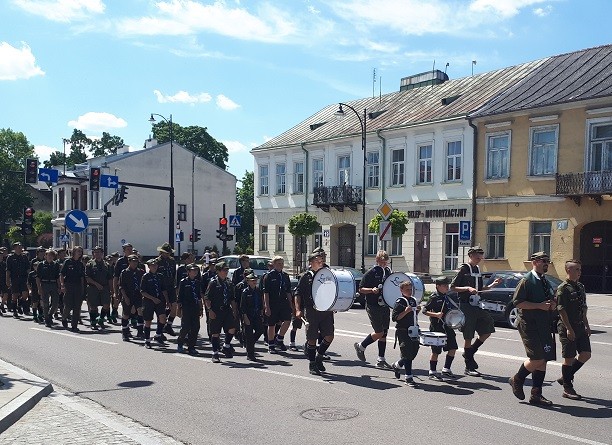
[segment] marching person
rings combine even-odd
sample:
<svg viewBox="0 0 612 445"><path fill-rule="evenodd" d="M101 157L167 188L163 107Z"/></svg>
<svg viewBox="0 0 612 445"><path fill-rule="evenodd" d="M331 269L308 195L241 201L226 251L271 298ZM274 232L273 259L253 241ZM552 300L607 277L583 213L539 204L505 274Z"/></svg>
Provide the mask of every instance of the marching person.
<svg viewBox="0 0 612 445"><path fill-rule="evenodd" d="M213 363L220 363L219 350L221 349L227 358L233 358L231 345L231 341L235 332L235 320L237 313L233 287L227 278L229 267L224 261L220 261L215 264L217 276L210 281L205 294L205 304L208 310L209 316L209 323L212 347L213 351L212 360ZM220 348L220 335L222 328L225 332L225 342L222 348Z"/></svg>
<svg viewBox="0 0 612 445"><path fill-rule="evenodd" d="M377 367L384 369L392 369L385 359L386 343L386 337L389 329L390 319L390 310L382 295L382 287L385 280L392 272L388 266L389 256L387 252L383 250L378 250L375 260L377 264L367 272L360 281L359 293L366 295L366 310L372 327L374 332L370 334L362 341L354 344L355 351L359 360L366 362L365 351L368 346L376 342L378 346L378 350Z"/></svg>
<svg viewBox="0 0 612 445"><path fill-rule="evenodd" d="M158 272L159 264L159 258L147 260L146 264L150 270L142 276L140 289L143 301L144 335L146 348L151 350L151 341L150 336L152 321L155 314L157 317L157 322L156 333L154 337L157 343L163 346L166 339L163 335L163 332L166 321L166 309L169 304L169 299L168 294L173 293L172 288L168 291L164 286L164 277Z"/></svg>
<svg viewBox="0 0 612 445"><path fill-rule="evenodd" d="M474 358L477 351L495 330L493 319L488 311L480 307L478 292L495 287L502 281L498 277L490 284L483 287L483 280L480 271L479 264L483 258L484 252L482 248L475 246L468 249L468 262L461 265L450 285L450 290L459 293L460 309L465 314L465 323L462 330L464 341L465 374L471 376L480 376L481 374L478 370L478 365ZM472 343L474 336L478 332L478 338Z"/></svg>
<svg viewBox="0 0 612 445"><path fill-rule="evenodd" d="M45 325L52 328L52 318L57 310L59 302L59 293L61 288L60 275L60 266L56 260L56 252L50 248L45 254L45 260L37 264L36 273L36 283L42 304L41 314L44 318Z"/></svg>
<svg viewBox="0 0 612 445"><path fill-rule="evenodd" d="M581 275L581 262L577 260L570 260L565 263L566 280L561 283L557 289L557 307L559 314L558 331L562 348L563 363L562 368L562 377L557 380L562 385L564 390L562 396L574 400L578 400L582 398L575 390L573 386L574 376L591 357L591 351L590 338L591 332L587 316L586 292L583 284L578 281Z"/></svg>
<svg viewBox="0 0 612 445"><path fill-rule="evenodd" d="M289 327L291 316L291 307L290 303L291 293L290 275L283 271L284 261L282 257L276 256L272 261L273 268L265 277L263 284L264 306L264 312L267 318L267 323L268 327L267 331L268 347L270 353L276 353L276 346L282 351L288 350L284 343L284 336ZM275 327L278 323L282 323L278 332L275 336Z"/></svg>
<svg viewBox="0 0 612 445"><path fill-rule="evenodd" d="M323 260L320 253L312 253L308 259L310 267L308 271L301 276L294 296L295 310L295 314L298 319L304 316L307 321L306 328L307 350L307 354L309 362L309 373L313 375L319 375L326 370L323 364L323 357L334 339L334 320L332 311L319 311L314 308L314 301L312 293L312 286L315 273L324 266ZM324 338L318 348L316 344L320 333Z"/></svg>
<svg viewBox="0 0 612 445"><path fill-rule="evenodd" d="M56 261L61 269L63 265L67 258L67 250L65 247L61 247L56 250L56 257L57 257ZM53 315L56 320L60 320L63 316L64 304L64 293L61 289L59 295L59 299L58 310Z"/></svg>
<svg viewBox="0 0 612 445"><path fill-rule="evenodd" d="M177 298L178 296L178 290L181 280L188 276L188 266L194 264L195 260L195 256L190 252L185 252L181 254L181 265L177 268L175 278L175 285L174 287L177 292ZM201 281L201 272L198 266L198 271L197 278Z"/></svg>
<svg viewBox="0 0 612 445"><path fill-rule="evenodd" d="M207 266L207 270L203 271L201 279L202 283L202 288L206 290L209 284L216 276L216 272L215 265L217 256L213 251L209 256L209 261ZM206 324L207 334L209 341L211 340L210 328L209 317L208 309L206 305L204 307L206 320Z"/></svg>
<svg viewBox="0 0 612 445"><path fill-rule="evenodd" d="M551 330L552 311L556 308L554 289L545 276L550 261L547 252L537 252L531 256L532 270L525 275L518 284L515 290L512 302L519 312L520 318L518 329L526 351L527 359L521 366L518 371L509 381L514 395L520 400L525 400L525 395L523 389L525 379L531 372L532 376L532 386L529 404L548 406L554 404L542 395L542 388L545 377L547 361L554 360L555 345Z"/></svg>
<svg viewBox="0 0 612 445"><path fill-rule="evenodd" d="M13 248L13 253L9 254L6 260L6 271L5 276L7 286L12 295L12 301L13 317L19 318L19 306L28 299L28 295L27 280L30 267L27 255L23 253L23 248L21 242L14 242L12 246Z"/></svg>
<svg viewBox="0 0 612 445"><path fill-rule="evenodd" d="M28 277L28 284L29 296L32 308L33 322L40 323L44 321L43 310L40 306L40 295L36 279L37 275L37 269L38 261L33 264L34 269L29 272Z"/></svg>
<svg viewBox="0 0 612 445"><path fill-rule="evenodd" d="M173 329L172 325L177 313L177 300L176 291L171 291L174 287L174 281L176 277L176 262L173 256L174 251L169 243L164 243L156 249L159 253L158 262L158 271L162 276L164 289L168 290L169 307L166 311L167 320L164 328L164 332L172 336L176 336L177 335Z"/></svg>
<svg viewBox="0 0 612 445"><path fill-rule="evenodd" d="M111 317L114 323L116 323L118 316L118 309L119 305L122 300L122 296L120 291L119 280L122 271L129 267L129 258L133 253L133 245L130 243L124 243L122 246L123 256L115 261L113 277L113 292L114 296L113 303L113 309L111 313ZM135 318L131 323L135 324Z"/></svg>
<svg viewBox="0 0 612 445"><path fill-rule="evenodd" d="M93 255L93 259L86 264L87 302L89 311L91 328L96 328L96 323L100 328L104 328L104 317L111 318L111 290L113 283L113 272L109 265L104 261L104 253L102 247L96 246L92 249ZM98 306L102 306L101 312L98 313Z"/></svg>
<svg viewBox="0 0 612 445"><path fill-rule="evenodd" d="M444 366L441 371L441 375L452 378L456 377L451 370L451 366L458 348L455 331L444 323L444 318L446 311L450 309L447 293L449 289L450 279L444 275L434 280L436 291L431 295L429 300L423 310L423 314L430 317L430 331L444 333L447 337L447 342L445 346L431 346L432 352L430 359L429 379L441 381L442 377L437 372L437 366L439 354L444 350L446 354Z"/></svg>
<svg viewBox="0 0 612 445"><path fill-rule="evenodd" d="M242 282L245 276L244 271L249 268L250 262L249 255L241 254L239 258L240 267L235 270L232 276L232 283L235 287L238 283Z"/></svg>
<svg viewBox="0 0 612 445"><path fill-rule="evenodd" d="M35 271L38 263L45 260L46 249L40 245L36 250L36 256L31 260L30 261L30 269L31 271Z"/></svg>
<svg viewBox="0 0 612 445"><path fill-rule="evenodd" d="M255 343L264 332L263 321L263 299L260 291L257 286L257 276L252 272L246 276L247 287L242 290L242 294L240 300L240 311L245 339L244 338L247 354L247 358L252 361L256 361L255 348Z"/></svg>
<svg viewBox="0 0 612 445"><path fill-rule="evenodd" d="M3 246L0 246L0 295L1 299L0 304L0 313L5 314L7 309L6 307L8 304L9 290L7 286L6 263L6 258L8 254L7 248Z"/></svg>
<svg viewBox="0 0 612 445"><path fill-rule="evenodd" d="M396 324L396 339L399 343L401 356L401 359L393 363L392 368L394 371L396 378L400 379L401 369L404 368L405 374L405 384L410 387L417 387L413 377L412 368L412 362L418 353L420 346L419 342L418 327L415 334L410 332L410 328L413 328L417 326L415 310L417 314L420 308L417 304L416 299L412 296L413 286L411 281L407 280L402 282L399 286L402 296L396 300L392 314L392 319Z"/></svg>
<svg viewBox="0 0 612 445"><path fill-rule="evenodd" d="M71 257L64 262L60 272L60 277L61 289L64 293L64 305L62 325L67 329L69 320L71 320L71 332L79 332L78 325L83 298L85 275L85 268L82 261L83 249L79 246L73 247Z"/></svg>
<svg viewBox="0 0 612 445"><path fill-rule="evenodd" d="M178 306L181 311L181 327L177 342L177 351L182 353L186 337L188 337L188 354L193 355L199 354L195 348L198 335L200 328L200 319L203 315L203 307L202 298L204 291L201 286L201 281L198 277L200 268L197 264L190 264L186 266L188 276L180 281L177 294L177 301Z"/></svg>
<svg viewBox="0 0 612 445"><path fill-rule="evenodd" d="M139 257L133 254L128 257L128 267L121 271L118 283L118 292L121 297L122 313L121 323L122 327L122 337L124 341L129 341L131 334L129 326L129 321L131 317L136 317L137 323L137 338L144 339L144 322L142 302L142 296L140 289L143 277L145 273L138 267L139 263Z"/></svg>

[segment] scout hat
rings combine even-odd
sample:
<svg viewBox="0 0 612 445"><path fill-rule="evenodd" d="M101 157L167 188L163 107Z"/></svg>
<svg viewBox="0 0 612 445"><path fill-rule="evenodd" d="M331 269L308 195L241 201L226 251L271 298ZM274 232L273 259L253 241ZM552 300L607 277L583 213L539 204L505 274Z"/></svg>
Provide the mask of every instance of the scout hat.
<svg viewBox="0 0 612 445"><path fill-rule="evenodd" d="M243 275L244 276L246 276L253 273L253 270L249 268L248 268L244 270Z"/></svg>
<svg viewBox="0 0 612 445"><path fill-rule="evenodd" d="M218 270L229 270L229 266L223 261L220 261L215 264L215 269Z"/></svg>
<svg viewBox="0 0 612 445"><path fill-rule="evenodd" d="M477 253L484 254L484 250L479 246L473 246L468 249L468 255L472 254L473 253Z"/></svg>
<svg viewBox="0 0 612 445"><path fill-rule="evenodd" d="M103 248L99 246L95 246L92 250L92 252L98 251L102 251L103 253Z"/></svg>
<svg viewBox="0 0 612 445"><path fill-rule="evenodd" d="M133 261L131 260L139 261L139 257L137 255L133 254L132 254L127 257L128 261Z"/></svg>
<svg viewBox="0 0 612 445"><path fill-rule="evenodd" d="M531 255L531 259L532 261L535 260L548 259L550 258L548 254L547 253L543 251L539 251L539 252L534 253Z"/></svg>
<svg viewBox="0 0 612 445"><path fill-rule="evenodd" d="M39 252L46 252L47 249L44 248L46 247L40 246L38 247L37 247L36 251Z"/></svg>
<svg viewBox="0 0 612 445"><path fill-rule="evenodd" d="M191 270L199 270L199 266L197 264L193 263L188 265L187 264L186 268L188 271Z"/></svg>
<svg viewBox="0 0 612 445"><path fill-rule="evenodd" d="M157 251L159 252L163 252L171 254L174 253L174 248L173 250L169 243L165 243L161 245L163 246L157 247Z"/></svg>
<svg viewBox="0 0 612 445"><path fill-rule="evenodd" d="M257 276L253 273L251 273L245 277L247 278L245 279L250 280L257 280Z"/></svg>
<svg viewBox="0 0 612 445"><path fill-rule="evenodd" d="M22 246L22 243L17 241L16 243L15 241L12 245L13 247L18 246Z"/></svg>
<svg viewBox="0 0 612 445"><path fill-rule="evenodd" d="M123 250L124 249L128 247L132 247L134 246L130 243L124 243L122 246Z"/></svg>
<svg viewBox="0 0 612 445"><path fill-rule="evenodd" d="M323 255L319 252L314 252L308 256L308 261L312 261L318 258L321 258L322 256Z"/></svg>
<svg viewBox="0 0 612 445"><path fill-rule="evenodd" d="M147 266L148 265L157 265L159 264L159 260L158 262L157 258L153 258L146 261Z"/></svg>
<svg viewBox="0 0 612 445"><path fill-rule="evenodd" d="M120 256L119 252L116 251L114 252L108 256L112 257L117 258Z"/></svg>
<svg viewBox="0 0 612 445"><path fill-rule="evenodd" d="M440 276L436 278L435 278L434 282L437 286L438 285L450 284L450 280L448 277L444 276Z"/></svg>

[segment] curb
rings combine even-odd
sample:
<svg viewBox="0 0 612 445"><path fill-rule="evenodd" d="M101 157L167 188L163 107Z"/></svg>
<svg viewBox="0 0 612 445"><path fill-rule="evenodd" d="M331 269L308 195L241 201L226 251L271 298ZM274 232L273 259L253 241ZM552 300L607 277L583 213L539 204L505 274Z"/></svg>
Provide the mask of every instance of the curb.
<svg viewBox="0 0 612 445"><path fill-rule="evenodd" d="M44 397L50 394L53 390L53 386L48 382L30 373L7 362L0 360L0 368L3 368L31 382L31 388L30 388L0 408L0 433L4 432L15 423L32 408Z"/></svg>

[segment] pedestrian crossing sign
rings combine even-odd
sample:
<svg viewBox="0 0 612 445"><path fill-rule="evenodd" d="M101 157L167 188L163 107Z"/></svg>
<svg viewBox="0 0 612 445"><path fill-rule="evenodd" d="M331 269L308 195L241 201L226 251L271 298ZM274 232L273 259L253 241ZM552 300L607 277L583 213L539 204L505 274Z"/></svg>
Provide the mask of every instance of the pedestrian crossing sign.
<svg viewBox="0 0 612 445"><path fill-rule="evenodd" d="M229 226L233 228L240 228L241 226L241 219L240 215L230 215L229 218Z"/></svg>

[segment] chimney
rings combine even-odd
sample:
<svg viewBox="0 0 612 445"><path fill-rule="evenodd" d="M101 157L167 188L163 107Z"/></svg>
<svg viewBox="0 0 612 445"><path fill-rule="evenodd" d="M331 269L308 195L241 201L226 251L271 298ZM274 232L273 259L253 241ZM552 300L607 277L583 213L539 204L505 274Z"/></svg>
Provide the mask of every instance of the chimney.
<svg viewBox="0 0 612 445"><path fill-rule="evenodd" d="M158 142L155 138L149 137L145 142L144 148L146 149L151 148L158 145Z"/></svg>

